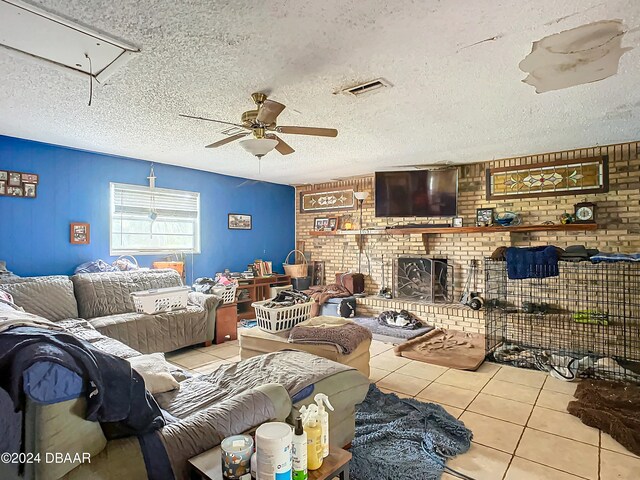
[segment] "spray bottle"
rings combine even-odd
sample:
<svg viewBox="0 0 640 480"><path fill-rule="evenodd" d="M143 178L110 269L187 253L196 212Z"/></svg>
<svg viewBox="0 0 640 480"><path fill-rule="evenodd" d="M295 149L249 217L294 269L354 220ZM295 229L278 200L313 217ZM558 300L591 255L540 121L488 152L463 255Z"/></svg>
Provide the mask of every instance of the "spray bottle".
<svg viewBox="0 0 640 480"><path fill-rule="evenodd" d="M294 425L294 434L292 442L292 458L293 480L308 480L308 467L307 444L307 435L303 428L302 418L299 416L295 418Z"/></svg>
<svg viewBox="0 0 640 480"><path fill-rule="evenodd" d="M318 417L322 431L322 436L321 441L323 452L323 458L326 458L329 454L329 415L325 408L325 404L331 411L335 411L331 404L327 395L319 392L314 398L318 409Z"/></svg>
<svg viewBox="0 0 640 480"><path fill-rule="evenodd" d="M305 432L307 436L307 452L308 470L317 470L322 466L323 460L323 453L321 441L322 435L322 429L319 422L317 405L313 404L307 407L302 407L300 411Z"/></svg>

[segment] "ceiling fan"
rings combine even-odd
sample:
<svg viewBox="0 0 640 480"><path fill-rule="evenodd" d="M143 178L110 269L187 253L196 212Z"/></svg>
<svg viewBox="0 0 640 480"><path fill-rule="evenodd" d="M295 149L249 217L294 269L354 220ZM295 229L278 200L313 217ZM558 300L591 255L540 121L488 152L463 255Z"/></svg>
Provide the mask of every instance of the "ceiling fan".
<svg viewBox="0 0 640 480"><path fill-rule="evenodd" d="M253 138L243 140L239 143L243 148L259 158L265 155L275 148L281 154L285 156L296 151L275 133L332 137L336 137L338 133L337 129L310 127L290 126L278 126L276 122L278 115L285 109L285 105L267 98L267 94L254 92L251 96L257 108L243 113L241 117L241 124L207 118L181 114L182 117L208 121L238 127L246 130L206 146L205 148L217 148L253 134Z"/></svg>

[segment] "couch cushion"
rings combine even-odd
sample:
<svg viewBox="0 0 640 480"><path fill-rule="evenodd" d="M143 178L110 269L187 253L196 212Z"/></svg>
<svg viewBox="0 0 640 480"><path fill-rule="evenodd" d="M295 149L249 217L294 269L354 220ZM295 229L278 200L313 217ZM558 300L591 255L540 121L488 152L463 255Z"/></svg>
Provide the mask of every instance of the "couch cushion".
<svg viewBox="0 0 640 480"><path fill-rule="evenodd" d="M14 303L28 312L45 318L52 321L56 321L68 318L78 317L78 307L74 293L73 284L67 276L43 276L39 277L12 277L0 279L0 289L12 295Z"/></svg>
<svg viewBox="0 0 640 480"><path fill-rule="evenodd" d="M167 352L205 341L207 337L208 313L202 307L189 305L186 309L152 315L133 313L128 313L106 316L90 319L91 325L104 335L114 338L143 353Z"/></svg>
<svg viewBox="0 0 640 480"><path fill-rule="evenodd" d="M75 290L80 316L87 319L98 317L135 312L135 307L130 293L145 290L180 286L182 282L179 274L175 270L167 269L160 270L145 270L118 272L108 272L77 274L71 277Z"/></svg>

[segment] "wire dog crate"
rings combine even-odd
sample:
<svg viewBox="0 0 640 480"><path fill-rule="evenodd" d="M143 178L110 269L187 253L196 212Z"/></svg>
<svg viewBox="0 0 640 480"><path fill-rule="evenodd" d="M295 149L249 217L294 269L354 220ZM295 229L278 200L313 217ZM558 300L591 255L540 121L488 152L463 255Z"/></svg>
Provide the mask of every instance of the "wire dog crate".
<svg viewBox="0 0 640 480"><path fill-rule="evenodd" d="M558 376L569 379L578 376L640 383L640 264L631 262L605 263L593 264L589 262L559 262L557 272L537 270L532 278L515 280L508 278L506 262L485 258L485 312L487 351L490 359L520 367L547 370Z"/></svg>

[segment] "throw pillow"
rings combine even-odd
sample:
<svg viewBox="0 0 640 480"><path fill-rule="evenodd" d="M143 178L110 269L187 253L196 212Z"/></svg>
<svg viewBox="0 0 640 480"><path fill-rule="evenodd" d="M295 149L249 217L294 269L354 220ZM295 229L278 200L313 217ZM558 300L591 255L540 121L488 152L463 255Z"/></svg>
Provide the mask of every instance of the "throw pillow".
<svg viewBox="0 0 640 480"><path fill-rule="evenodd" d="M180 385L171 374L169 365L166 361L163 353L154 353L152 354L142 355L126 359L130 362L133 369L141 375L144 380L146 389L152 394L156 394L178 389Z"/></svg>

